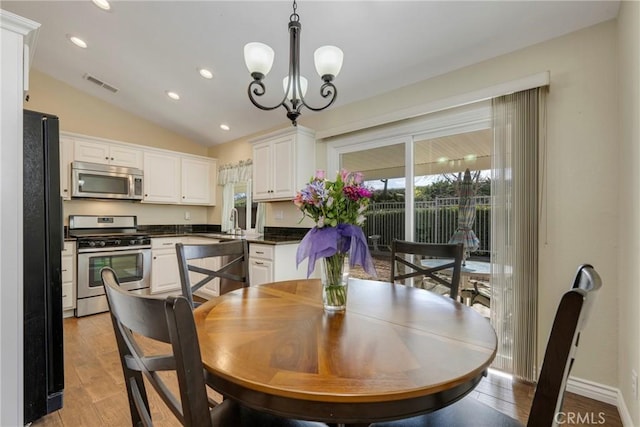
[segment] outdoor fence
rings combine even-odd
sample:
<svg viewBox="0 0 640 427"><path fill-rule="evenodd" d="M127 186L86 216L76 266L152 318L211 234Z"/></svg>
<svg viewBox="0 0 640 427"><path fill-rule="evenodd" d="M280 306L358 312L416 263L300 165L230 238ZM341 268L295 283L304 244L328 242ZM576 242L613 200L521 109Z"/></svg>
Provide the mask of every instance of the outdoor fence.
<svg viewBox="0 0 640 427"><path fill-rule="evenodd" d="M447 243L457 228L459 197L449 197L447 198L437 198L433 201L420 201L415 203L415 242ZM377 202L371 203L365 214L367 218L364 227L364 233L368 237L370 246L375 250L388 250L393 239L405 239L405 207L404 202ZM481 256L488 256L490 252L490 196L476 196L476 217L473 227L474 232L480 241L479 249L472 253Z"/></svg>

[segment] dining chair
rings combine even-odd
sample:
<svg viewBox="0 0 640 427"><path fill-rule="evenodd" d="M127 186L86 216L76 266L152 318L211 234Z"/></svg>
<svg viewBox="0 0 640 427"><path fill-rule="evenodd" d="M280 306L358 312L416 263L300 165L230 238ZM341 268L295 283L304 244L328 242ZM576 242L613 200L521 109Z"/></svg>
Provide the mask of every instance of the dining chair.
<svg viewBox="0 0 640 427"><path fill-rule="evenodd" d="M176 250L181 284L182 294L189 302L192 307L199 306L198 302L194 303L193 293L214 279L219 278L219 294L221 295L239 288L249 286L248 264L249 260L248 249L248 242L244 239L208 244L176 244ZM195 260L201 260L214 261L217 265L209 263L206 267L196 264ZM189 272L199 273L197 282L192 284L192 276Z"/></svg>
<svg viewBox="0 0 640 427"><path fill-rule="evenodd" d="M563 295L558 306L547 345L542 367L538 380L527 423L528 427L554 426L563 421L556 416L561 412L567 382L575 357L581 331L588 317L594 297L593 293L601 288L601 278L591 265L585 264L579 267L570 290ZM510 427L523 426L520 422L490 407L470 395L455 403L434 412L402 420L371 424L371 427L425 427L429 426L462 427L474 426L483 427Z"/></svg>
<svg viewBox="0 0 640 427"><path fill-rule="evenodd" d="M408 278L419 277L423 280L428 279L448 288L450 297L457 300L460 282L464 248L462 244L436 244L411 242L394 239L391 246L391 265L390 274L392 284ZM428 263L426 259L434 259L432 263ZM408 259L407 254L413 257Z"/></svg>
<svg viewBox="0 0 640 427"><path fill-rule="evenodd" d="M245 427L264 426L313 427L326 426L325 424L286 419L246 408L229 399L216 403L208 398L205 383L205 375L191 306L185 296L172 296L162 299L132 293L121 289L115 271L108 267L101 269L101 277L104 285L124 376L129 403L132 425L153 426L144 379L151 385L168 408L184 426L211 427L224 426ZM162 372L173 372L177 378L179 395L173 393ZM160 348L154 342L169 344L162 354L144 352L143 347Z"/></svg>

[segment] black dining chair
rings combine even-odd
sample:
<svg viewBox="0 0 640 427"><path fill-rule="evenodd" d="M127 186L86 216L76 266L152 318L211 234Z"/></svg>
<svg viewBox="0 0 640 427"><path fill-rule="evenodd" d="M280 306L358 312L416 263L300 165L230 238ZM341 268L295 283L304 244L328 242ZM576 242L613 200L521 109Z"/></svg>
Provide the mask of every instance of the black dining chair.
<svg viewBox="0 0 640 427"><path fill-rule="evenodd" d="M132 422L134 426L153 426L144 379L152 386L169 409L184 426L203 427L231 426L236 427L275 426L296 427L318 427L326 424L286 419L245 408L228 398L217 404L208 398L205 383L206 374L202 362L192 309L186 298L182 296L171 296L161 299L135 294L121 289L115 272L109 266L101 269L101 277L104 285L126 385ZM173 372L177 377L179 395L174 394L160 372ZM168 353L159 354L146 352L142 347L159 347L148 345L150 341L168 344ZM141 337L146 337L144 345Z"/></svg>
<svg viewBox="0 0 640 427"><path fill-rule="evenodd" d="M248 265L249 261L248 244L245 239L209 244L176 244L176 250L181 284L182 294L189 302L192 308L200 304L193 301L193 293L214 279L219 278L219 294L221 295L239 288L249 286L249 280ZM215 259L219 266L207 268L197 265L193 261L203 259ZM189 271L201 274L196 283L192 283Z"/></svg>
<svg viewBox="0 0 640 427"><path fill-rule="evenodd" d="M527 424L528 427L537 427L557 425L556 416L561 412L567 382L575 357L581 331L587 319L594 297L593 293L601 288L601 278L591 265L586 264L579 267L571 288L562 297L558 306L547 345L542 367L536 388ZM426 427L431 426L454 427L522 427L520 422L492 408L473 397L468 396L455 403L434 412L402 420L371 424L371 427Z"/></svg>
<svg viewBox="0 0 640 427"><path fill-rule="evenodd" d="M390 275L392 284L409 278L418 277L422 280L426 279L446 287L451 298L457 300L459 290L464 249L463 244L440 244L420 243L393 239L391 247L391 264ZM438 262L431 266L427 265L426 260L435 258L444 260L447 262Z"/></svg>

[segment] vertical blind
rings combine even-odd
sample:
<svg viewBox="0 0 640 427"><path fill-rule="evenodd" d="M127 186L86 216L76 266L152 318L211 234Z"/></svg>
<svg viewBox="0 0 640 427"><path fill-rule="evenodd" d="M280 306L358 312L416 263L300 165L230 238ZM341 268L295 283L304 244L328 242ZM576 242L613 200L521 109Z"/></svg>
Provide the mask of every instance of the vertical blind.
<svg viewBox="0 0 640 427"><path fill-rule="evenodd" d="M498 97L492 100L493 154L491 178L492 182L492 234L491 283L492 287L491 310L491 320L498 337L498 352L493 366L526 381L536 381L536 375L538 238L538 149L543 133L546 86Z"/></svg>

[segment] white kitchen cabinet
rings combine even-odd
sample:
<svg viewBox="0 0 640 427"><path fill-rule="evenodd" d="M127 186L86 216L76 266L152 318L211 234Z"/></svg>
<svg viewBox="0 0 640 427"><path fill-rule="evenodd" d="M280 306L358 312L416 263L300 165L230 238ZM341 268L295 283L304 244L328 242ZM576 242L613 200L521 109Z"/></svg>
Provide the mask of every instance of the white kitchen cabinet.
<svg viewBox="0 0 640 427"><path fill-rule="evenodd" d="M256 286L274 281L273 266L274 252L274 246L270 245L256 244L251 243L249 251L250 252L249 263L249 277L251 286Z"/></svg>
<svg viewBox="0 0 640 427"><path fill-rule="evenodd" d="M72 191L71 186L72 183L71 178L71 164L74 157L74 147L75 141L71 138L60 136L60 188L62 200L70 200Z"/></svg>
<svg viewBox="0 0 640 427"><path fill-rule="evenodd" d="M181 198L180 202L184 204L211 205L215 204L215 192L217 180L217 164L216 160L210 160L199 158L181 157Z"/></svg>
<svg viewBox="0 0 640 427"><path fill-rule="evenodd" d="M75 309L76 305L75 291L76 287L75 248L75 242L64 242L63 250L61 254L62 297L62 304L64 315L64 317L72 317L74 314L73 310Z"/></svg>
<svg viewBox="0 0 640 427"><path fill-rule="evenodd" d="M291 200L315 172L315 132L300 126L273 133L250 141L253 145L253 195L254 201L264 201Z"/></svg>
<svg viewBox="0 0 640 427"><path fill-rule="evenodd" d="M219 240L203 237L186 236L188 237L163 237L151 239L152 259L150 294L168 293L181 294L181 285L176 251L175 247L176 243L191 244L207 244L218 243ZM215 279L204 286L195 294L198 296L208 299L219 295L219 279ZM191 264L214 270L218 269L220 264L219 259L210 259L191 260ZM192 283L196 283L203 277L200 273L190 272L189 275Z"/></svg>
<svg viewBox="0 0 640 427"><path fill-rule="evenodd" d="M194 293L198 296L207 299L215 297L219 295L219 278L216 278L205 285ZM207 258L205 259L196 259L189 261L190 264L212 270L218 270L220 267L220 258ZM219 243L219 240L199 237L191 237L183 238L183 243L188 244L210 244ZM204 275L194 272L190 272L189 277L192 284L196 283L204 278Z"/></svg>
<svg viewBox="0 0 640 427"><path fill-rule="evenodd" d="M175 291L179 294L181 289L175 244L181 242L180 237L165 237L161 238L151 238L152 254L151 279L150 290L151 294L163 293Z"/></svg>
<svg viewBox="0 0 640 427"><path fill-rule="evenodd" d="M143 154L141 149L137 149L132 147L118 144L114 144L103 141L95 141L80 139L76 139L74 149L74 160L88 162L118 166L131 167L141 169L143 165Z"/></svg>
<svg viewBox="0 0 640 427"><path fill-rule="evenodd" d="M144 165L143 169L144 175L144 202L165 203L179 203L181 196L181 186L180 157L176 155L164 152L146 151L144 154Z"/></svg>
<svg viewBox="0 0 640 427"><path fill-rule="evenodd" d="M249 249L249 270L250 286L256 286L271 282L306 278L307 270L307 260L303 261L298 269L295 264L297 248L300 244L287 244L275 245L251 243ZM313 277L319 277L314 271Z"/></svg>

